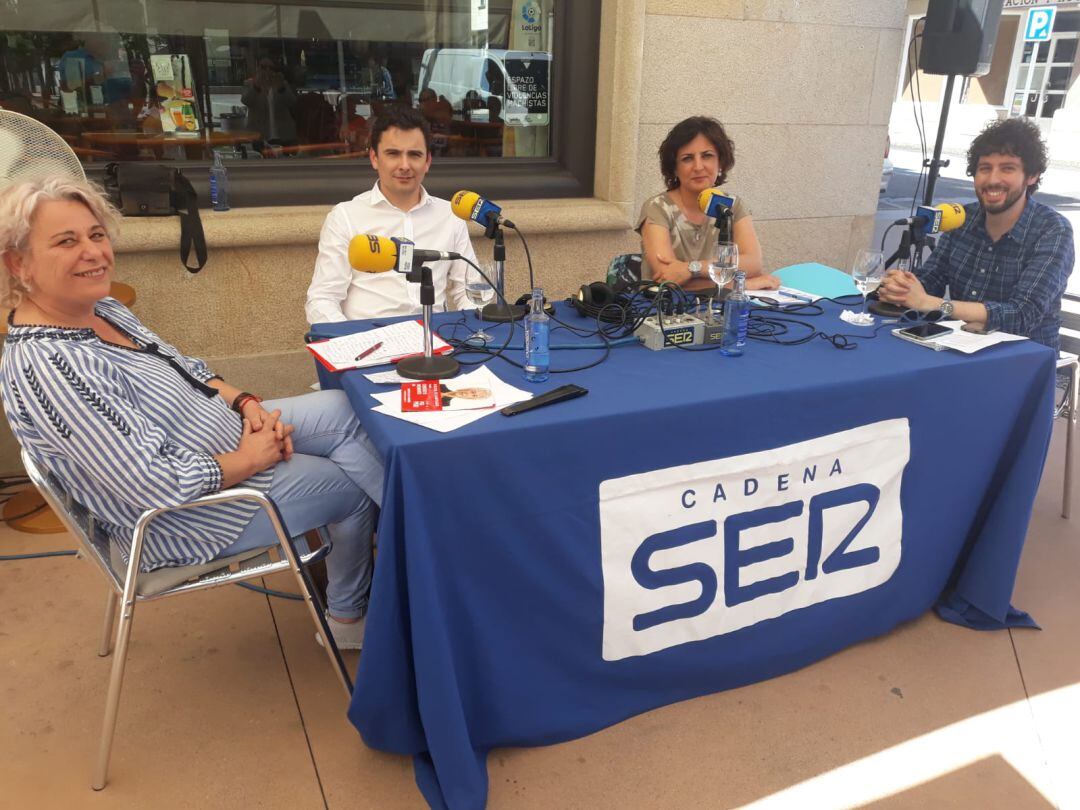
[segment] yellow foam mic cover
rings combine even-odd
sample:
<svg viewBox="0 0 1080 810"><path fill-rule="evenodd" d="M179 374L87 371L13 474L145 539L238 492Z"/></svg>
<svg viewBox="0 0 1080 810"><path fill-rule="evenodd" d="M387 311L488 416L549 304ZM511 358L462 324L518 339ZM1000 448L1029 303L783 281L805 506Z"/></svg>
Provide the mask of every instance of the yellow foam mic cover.
<svg viewBox="0 0 1080 810"><path fill-rule="evenodd" d="M703 190L699 195L698 200L699 209L710 216L716 216L716 210L710 211L715 198L720 198L716 200L726 208L732 208L735 203L735 198L731 195L723 190L719 187L714 187Z"/></svg>
<svg viewBox="0 0 1080 810"><path fill-rule="evenodd" d="M965 209L960 204L954 203L945 203L935 206L942 214L940 226L940 232L946 232L951 231L960 227L965 223L966 217Z"/></svg>
<svg viewBox="0 0 1080 810"><path fill-rule="evenodd" d="M481 196L475 192L462 190L455 193L451 199L451 206L454 214L460 218L467 221L472 219L472 213Z"/></svg>
<svg viewBox="0 0 1080 810"><path fill-rule="evenodd" d="M350 266L357 271L373 273L379 273L394 270L397 259L397 246L390 238L373 235L366 235L362 234L352 238L349 245L348 254Z"/></svg>

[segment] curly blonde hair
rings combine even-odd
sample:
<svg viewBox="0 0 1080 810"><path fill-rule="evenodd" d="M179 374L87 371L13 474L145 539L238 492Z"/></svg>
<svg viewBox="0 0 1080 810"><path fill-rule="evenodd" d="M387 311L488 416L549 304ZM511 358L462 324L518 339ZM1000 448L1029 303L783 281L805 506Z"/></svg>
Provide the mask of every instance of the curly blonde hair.
<svg viewBox="0 0 1080 810"><path fill-rule="evenodd" d="M19 182L0 192L0 261L10 253L19 253L27 250L35 213L42 202L68 200L82 202L106 230L111 240L115 237L122 216L109 202L100 187L92 183L58 176ZM0 268L0 307L11 308L18 306L27 291L23 280L12 273L5 267Z"/></svg>

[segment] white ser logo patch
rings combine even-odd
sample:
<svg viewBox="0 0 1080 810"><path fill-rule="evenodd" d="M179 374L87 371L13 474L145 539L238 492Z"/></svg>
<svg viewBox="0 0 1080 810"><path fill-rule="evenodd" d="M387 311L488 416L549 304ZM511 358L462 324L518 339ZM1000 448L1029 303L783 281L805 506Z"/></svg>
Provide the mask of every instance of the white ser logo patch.
<svg viewBox="0 0 1080 810"><path fill-rule="evenodd" d="M599 490L604 598L603 659L614 660L656 652L673 646L725 634L814 604L862 592L886 583L900 563L902 524L900 492L902 474L910 455L909 421L896 418L770 450L643 473L602 482Z"/></svg>

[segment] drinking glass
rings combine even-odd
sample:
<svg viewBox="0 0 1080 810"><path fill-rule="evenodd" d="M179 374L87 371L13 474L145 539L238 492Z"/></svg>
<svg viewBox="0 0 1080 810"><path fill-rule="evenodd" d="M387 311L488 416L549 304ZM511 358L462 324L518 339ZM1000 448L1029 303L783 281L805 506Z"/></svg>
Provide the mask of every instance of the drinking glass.
<svg viewBox="0 0 1080 810"><path fill-rule="evenodd" d="M714 246L713 256L708 265L708 273L710 278L717 286L717 297L722 299L724 289L733 279L738 269L739 259L738 245L733 242L719 242ZM714 308L716 300L715 298L710 306L710 312Z"/></svg>
<svg viewBox="0 0 1080 810"><path fill-rule="evenodd" d="M863 297L862 316L869 318L866 308L867 304L867 295L879 286L883 278L885 261L883 253L877 250L861 249L856 256L852 270L852 278Z"/></svg>
<svg viewBox="0 0 1080 810"><path fill-rule="evenodd" d="M490 263L481 264L482 273L470 266L466 269L466 296L477 307L476 315L480 324L480 328L468 338L467 342L476 344L485 345L494 338L483 330L480 309L494 298L495 291L488 279L494 277L495 267Z"/></svg>

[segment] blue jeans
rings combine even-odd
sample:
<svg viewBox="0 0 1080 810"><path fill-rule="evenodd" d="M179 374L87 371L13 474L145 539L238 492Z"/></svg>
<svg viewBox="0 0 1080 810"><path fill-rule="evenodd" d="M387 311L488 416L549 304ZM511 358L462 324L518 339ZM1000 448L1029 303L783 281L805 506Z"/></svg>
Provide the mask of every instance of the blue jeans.
<svg viewBox="0 0 1080 810"><path fill-rule="evenodd" d="M383 468L380 457L357 420L344 391L330 390L262 403L267 412L280 409L282 422L294 425L292 460L276 464L269 494L279 508L289 533L295 537L317 527L328 526L333 548L327 559L327 601L330 612L337 618L360 618L366 614L372 574L372 538L375 508L382 500ZM218 556L227 556L272 543L275 538L266 514L260 511L235 541Z"/></svg>

